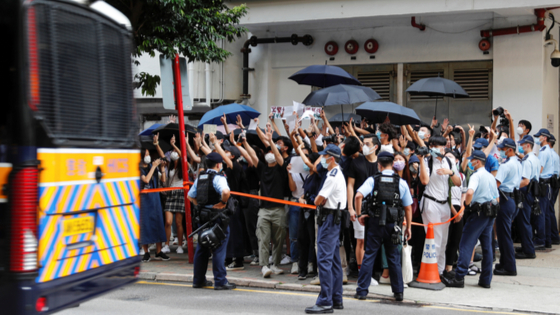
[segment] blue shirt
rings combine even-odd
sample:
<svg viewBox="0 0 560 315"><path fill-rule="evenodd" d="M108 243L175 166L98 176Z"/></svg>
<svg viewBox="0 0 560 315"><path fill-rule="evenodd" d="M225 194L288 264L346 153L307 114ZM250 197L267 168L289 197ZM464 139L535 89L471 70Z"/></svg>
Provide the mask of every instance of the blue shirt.
<svg viewBox="0 0 560 315"><path fill-rule="evenodd" d="M469 191L471 188L474 192L473 198L471 204L488 202L499 197L498 192L496 180L493 175L488 172L485 168L480 168L476 171L470 177L468 187Z"/></svg>
<svg viewBox="0 0 560 315"><path fill-rule="evenodd" d="M522 168L518 158L514 156L509 158L501 165L495 178L495 179L501 183L499 189L504 192L511 193L517 188L518 190L520 185L522 174Z"/></svg>
<svg viewBox="0 0 560 315"><path fill-rule="evenodd" d="M560 158L557 153L553 150L551 149L550 151L552 152L553 160L554 161L553 174L557 176L559 175L560 162Z"/></svg>
<svg viewBox="0 0 560 315"><path fill-rule="evenodd" d="M499 163L497 159L492 155L488 155L485 165L485 169L489 172L497 171L499 168Z"/></svg>
<svg viewBox="0 0 560 315"><path fill-rule="evenodd" d="M227 180L224 176L220 175L218 175L214 177L213 182L213 187L220 196L224 190L229 190L229 186L228 185ZM198 177L194 182L192 187L191 187L189 191L188 196L192 198L196 198L197 196L197 191ZM217 174L218 173L214 170L208 170L208 172L212 172ZM210 209L213 205L207 205ZM219 202L218 200L216 203Z"/></svg>
<svg viewBox="0 0 560 315"><path fill-rule="evenodd" d="M531 152L526 155L522 161L522 177L527 179L532 180L534 179L538 181L539 180L540 168L541 168L539 159L535 154L534 152Z"/></svg>
<svg viewBox="0 0 560 315"><path fill-rule="evenodd" d="M412 204L412 199L409 187L407 183L402 179L400 179L399 184L399 190L400 196L402 203L403 208ZM374 188L374 177L369 177L364 183L357 191L361 193L365 197L372 193ZM394 172L391 170L386 170L381 172L384 175L392 175Z"/></svg>
<svg viewBox="0 0 560 315"><path fill-rule="evenodd" d="M548 144L540 149L539 156L538 155L540 162L541 166L543 169L540 175L540 178L547 179L549 179L554 173L554 161L553 154L552 150Z"/></svg>

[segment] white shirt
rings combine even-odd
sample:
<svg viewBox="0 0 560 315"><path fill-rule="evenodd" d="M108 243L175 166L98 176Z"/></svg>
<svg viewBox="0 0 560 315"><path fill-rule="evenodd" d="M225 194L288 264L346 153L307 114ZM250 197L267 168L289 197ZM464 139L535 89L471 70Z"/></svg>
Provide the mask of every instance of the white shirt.
<svg viewBox="0 0 560 315"><path fill-rule="evenodd" d="M297 199L298 199L303 196L304 192L303 186L304 182L304 181L309 175L309 173L291 173L292 178L296 186L296 190L292 192L292 196ZM303 175L303 180L302 178Z"/></svg>
<svg viewBox="0 0 560 315"><path fill-rule="evenodd" d="M452 205L462 206L461 205L462 188L464 181L465 177L464 176L462 173L457 173L459 177L461 180L461 186L457 187L458 186L454 186L451 188L452 200Z"/></svg>
<svg viewBox="0 0 560 315"><path fill-rule="evenodd" d="M169 177L168 181L170 181L169 187L183 187L183 180L178 177L180 176L175 176L175 173L176 169L174 169L169 171Z"/></svg>
<svg viewBox="0 0 560 315"><path fill-rule="evenodd" d="M430 177L429 182L425 189L424 193L440 201L447 200L448 196L449 188L449 175L438 175L437 172L438 169L450 169L446 158L444 156L441 160L438 158L433 158L433 170ZM427 159L425 159L425 165L426 171L430 174L429 164ZM456 174L458 173L457 169L455 165L451 165L452 169ZM453 164L452 162L449 163Z"/></svg>
<svg viewBox="0 0 560 315"><path fill-rule="evenodd" d="M340 166L336 166L326 174L327 178L324 183L318 195L323 197L327 199L324 207L328 209L337 209L340 202L340 209L345 209L347 204L347 199L346 182Z"/></svg>

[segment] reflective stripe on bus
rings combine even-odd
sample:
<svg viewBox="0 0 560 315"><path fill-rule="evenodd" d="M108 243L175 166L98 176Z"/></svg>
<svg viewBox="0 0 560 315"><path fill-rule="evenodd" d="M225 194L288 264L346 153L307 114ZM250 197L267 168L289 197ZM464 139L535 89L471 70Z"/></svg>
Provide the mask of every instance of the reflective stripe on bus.
<svg viewBox="0 0 560 315"><path fill-rule="evenodd" d="M7 202L7 197L5 194L4 185L8 184L8 178L13 166L9 163L0 163L0 203L4 203Z"/></svg>

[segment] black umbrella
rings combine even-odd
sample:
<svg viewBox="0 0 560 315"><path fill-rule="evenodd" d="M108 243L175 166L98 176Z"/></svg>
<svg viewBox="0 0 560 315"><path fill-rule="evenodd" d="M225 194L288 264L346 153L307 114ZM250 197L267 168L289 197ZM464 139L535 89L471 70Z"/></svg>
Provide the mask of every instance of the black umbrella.
<svg viewBox="0 0 560 315"><path fill-rule="evenodd" d="M177 142L180 137L179 128L179 127L177 123L171 123L164 125L157 128L152 131L153 136L154 135L159 133L159 138L165 140L165 141L169 141L173 135L175 135ZM195 134L201 131L195 127L191 126L192 125L185 124L185 131L192 134Z"/></svg>
<svg viewBox="0 0 560 315"><path fill-rule="evenodd" d="M329 122L333 128L336 127L341 126L344 122L348 122L352 117L354 122L359 124L362 118L359 115L350 113L346 113L344 114L340 113L335 115L329 119Z"/></svg>
<svg viewBox="0 0 560 315"><path fill-rule="evenodd" d="M315 86L320 87L328 87L340 84L361 85L361 83L357 79L341 68L336 66L322 65L312 65L301 70L289 77L289 79L296 81L298 84Z"/></svg>
<svg viewBox="0 0 560 315"><path fill-rule="evenodd" d="M465 98L469 97L468 93L457 83L451 80L439 77L433 77L431 78L427 78L421 79L412 84L406 91L411 95L422 95L431 97L435 97L436 100L435 113L437 113L437 103L438 97L442 97ZM436 114L433 115L436 117Z"/></svg>
<svg viewBox="0 0 560 315"><path fill-rule="evenodd" d="M263 143L258 136L257 131L255 130L250 130L244 129L246 133L247 140L250 145L255 145L263 150L266 149ZM237 129L233 131L235 139L237 140L238 136L242 133L242 129ZM276 141L280 137L274 130L273 135L273 140ZM260 128L263 133L266 133L264 129Z"/></svg>
<svg viewBox="0 0 560 315"><path fill-rule="evenodd" d="M153 145L153 135L139 135L141 147L147 149L151 151L156 149L155 145ZM168 142L164 141L159 141L159 145L161 149L165 152L170 151L172 147L171 146Z"/></svg>
<svg viewBox="0 0 560 315"><path fill-rule="evenodd" d="M356 108L356 113L362 117L367 119L370 123L383 123L388 116L391 124L400 126L405 125L414 125L420 123L420 119L414 110L391 102L366 102Z"/></svg>

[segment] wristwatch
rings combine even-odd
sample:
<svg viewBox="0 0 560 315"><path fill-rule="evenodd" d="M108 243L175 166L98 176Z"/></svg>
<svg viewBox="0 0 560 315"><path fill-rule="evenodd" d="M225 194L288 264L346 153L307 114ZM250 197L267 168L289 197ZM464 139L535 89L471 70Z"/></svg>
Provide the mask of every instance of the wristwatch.
<svg viewBox="0 0 560 315"><path fill-rule="evenodd" d="M219 203L224 204L224 205L228 203L226 202L225 202L221 200L220 201Z"/></svg>

